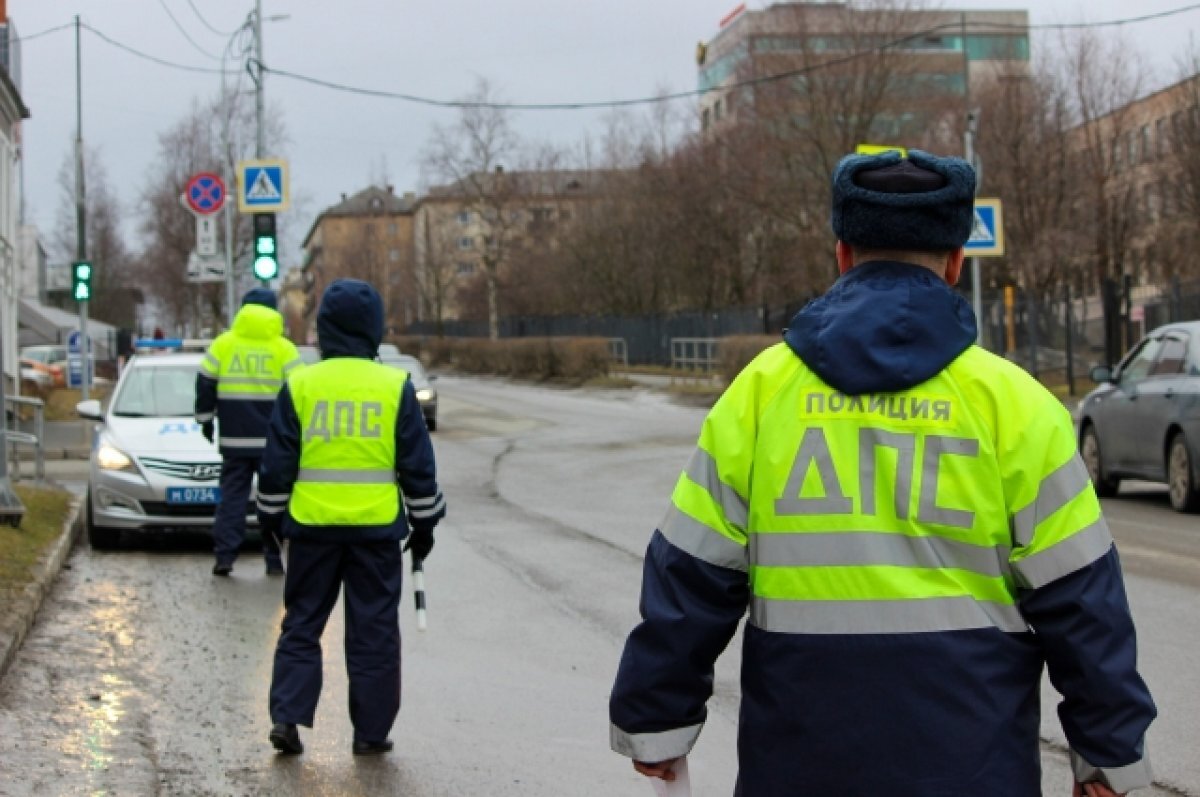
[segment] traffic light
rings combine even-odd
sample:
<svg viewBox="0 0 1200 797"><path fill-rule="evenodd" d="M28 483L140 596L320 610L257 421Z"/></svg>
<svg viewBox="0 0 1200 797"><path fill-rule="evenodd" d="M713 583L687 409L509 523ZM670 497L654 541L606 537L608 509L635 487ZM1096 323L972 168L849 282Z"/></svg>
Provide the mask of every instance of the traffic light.
<svg viewBox="0 0 1200 797"><path fill-rule="evenodd" d="M265 282L275 278L279 272L277 255L275 213L260 213L253 215L254 245L252 268L255 277Z"/></svg>
<svg viewBox="0 0 1200 797"><path fill-rule="evenodd" d="M86 261L81 261L72 263L73 298L77 301L81 302L90 300L91 294L91 282L93 267L91 263Z"/></svg>

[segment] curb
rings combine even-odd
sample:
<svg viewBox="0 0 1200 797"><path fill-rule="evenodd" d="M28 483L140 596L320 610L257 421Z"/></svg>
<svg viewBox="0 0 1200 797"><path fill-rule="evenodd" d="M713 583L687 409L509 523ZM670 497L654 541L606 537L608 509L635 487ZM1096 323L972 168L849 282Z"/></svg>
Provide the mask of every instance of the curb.
<svg viewBox="0 0 1200 797"><path fill-rule="evenodd" d="M0 682L4 679L33 623L37 613L83 528L83 502L86 498L80 497L72 502L71 514L64 524L62 534L52 546L48 555L43 558L35 568L33 582L27 585L22 595L15 600L10 614L14 617L13 628L0 628Z"/></svg>

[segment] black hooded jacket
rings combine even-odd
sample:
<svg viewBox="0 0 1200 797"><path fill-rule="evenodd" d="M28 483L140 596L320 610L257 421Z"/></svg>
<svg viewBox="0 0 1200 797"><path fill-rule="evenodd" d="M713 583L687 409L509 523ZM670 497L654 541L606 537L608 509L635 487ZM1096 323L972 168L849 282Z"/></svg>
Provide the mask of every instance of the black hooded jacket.
<svg viewBox="0 0 1200 797"><path fill-rule="evenodd" d="M405 380L395 432L396 476L408 514L401 513L392 524L376 526L316 526L299 523L286 510L298 472L302 443L302 428L287 384L280 393L271 418L266 447L259 473L258 517L264 529L291 538L350 542L361 541L400 540L407 536L409 528L432 529L445 514L446 506L438 486L433 448L411 380ZM357 280L337 280L325 291L317 318L318 341L323 359L342 357L374 359L383 335L383 305L378 293L367 283Z"/></svg>

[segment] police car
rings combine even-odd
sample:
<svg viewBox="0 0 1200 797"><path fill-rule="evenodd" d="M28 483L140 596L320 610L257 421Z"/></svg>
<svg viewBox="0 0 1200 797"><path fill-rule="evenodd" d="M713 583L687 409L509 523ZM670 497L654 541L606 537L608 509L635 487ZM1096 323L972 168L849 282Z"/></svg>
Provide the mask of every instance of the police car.
<svg viewBox="0 0 1200 797"><path fill-rule="evenodd" d="M91 454L86 513L88 539L94 549L114 548L120 543L123 531L154 532L210 532L220 494L219 481L222 460L216 446L206 441L193 417L196 377L207 341L140 341L138 351L125 366L106 409L96 399L78 403L76 410L81 417L99 422ZM247 523L258 525L252 516Z"/></svg>

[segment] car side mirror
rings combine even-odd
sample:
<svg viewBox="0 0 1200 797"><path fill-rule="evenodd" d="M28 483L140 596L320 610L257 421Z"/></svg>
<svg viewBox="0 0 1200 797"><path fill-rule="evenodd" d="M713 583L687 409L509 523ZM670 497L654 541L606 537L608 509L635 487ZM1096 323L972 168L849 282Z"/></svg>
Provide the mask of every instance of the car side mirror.
<svg viewBox="0 0 1200 797"><path fill-rule="evenodd" d="M103 421L103 416L101 408L101 401L94 399L78 402L76 406L76 411L79 416L85 419L97 421Z"/></svg>
<svg viewBox="0 0 1200 797"><path fill-rule="evenodd" d="M1106 366L1096 366L1091 369L1089 375L1091 380L1098 384L1114 382L1112 370Z"/></svg>

